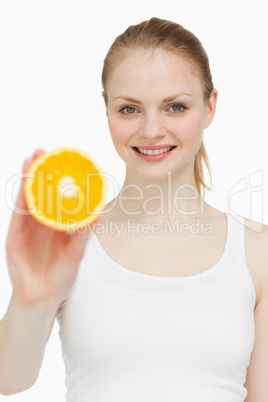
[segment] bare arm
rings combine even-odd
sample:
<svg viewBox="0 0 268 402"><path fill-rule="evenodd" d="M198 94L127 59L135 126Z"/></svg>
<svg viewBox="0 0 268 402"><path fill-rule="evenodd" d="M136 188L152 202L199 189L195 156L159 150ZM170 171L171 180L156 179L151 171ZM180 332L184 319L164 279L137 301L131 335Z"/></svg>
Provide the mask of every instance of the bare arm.
<svg viewBox="0 0 268 402"><path fill-rule="evenodd" d="M6 243L7 259L10 277L13 285L13 293L6 313L0 324L0 394L9 395L26 390L34 384L38 376L43 359L46 344L51 333L57 310L61 303L65 299L75 280L79 264L84 252L84 247L90 231L82 234L76 233L71 235L48 228L40 224L30 214L19 214L13 211ZM22 210L27 210L24 194L24 188L22 184L16 205ZM36 151L33 158L26 160L24 164L24 171L27 171L31 162L41 151Z"/></svg>
<svg viewBox="0 0 268 402"><path fill-rule="evenodd" d="M264 225L261 233L250 232L248 243L251 251L249 252L251 265L258 278L258 283L260 286L260 290L261 296L254 313L255 323L255 342L249 366L247 372L247 376L245 386L248 392L245 402L264 402L268 401L268 318L268 246L268 226Z"/></svg>
<svg viewBox="0 0 268 402"><path fill-rule="evenodd" d="M41 302L32 306L22 305L13 294L10 302L6 314L0 323L0 392L4 395L8 395L23 391L31 387L35 382L39 373L43 359L46 344L52 329L56 313L57 307L48 306L47 302Z"/></svg>

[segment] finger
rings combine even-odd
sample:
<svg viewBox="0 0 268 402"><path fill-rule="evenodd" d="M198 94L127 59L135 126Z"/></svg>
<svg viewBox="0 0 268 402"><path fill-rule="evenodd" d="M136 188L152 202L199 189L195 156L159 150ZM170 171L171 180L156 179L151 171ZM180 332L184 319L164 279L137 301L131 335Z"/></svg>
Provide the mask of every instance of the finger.
<svg viewBox="0 0 268 402"><path fill-rule="evenodd" d="M46 152L42 149L36 149L33 154L33 159L35 159L44 153Z"/></svg>
<svg viewBox="0 0 268 402"><path fill-rule="evenodd" d="M28 158L24 160L23 165L22 171L21 180L19 191L17 197L17 199L15 203L15 207L14 210L17 210L18 213L20 209L21 210L23 211L27 209L27 207L24 194L24 185L28 170L33 160L33 158Z"/></svg>
<svg viewBox="0 0 268 402"><path fill-rule="evenodd" d="M27 210L27 206L24 191L25 181L28 176L27 173L29 170L31 165L35 159L39 156L40 156L40 152L44 152L40 150L36 150L35 152L34 150L33 156L24 160L22 170L22 178L20 187L15 206L17 210Z"/></svg>
<svg viewBox="0 0 268 402"><path fill-rule="evenodd" d="M27 206L24 189L25 187L25 181L27 177L27 173L31 165L36 158L41 155L44 151L40 149L34 151L33 156L24 160L22 170L21 181L19 191L15 202L13 211L10 224L10 231L16 231L22 229L23 225L25 225L25 215L30 215L30 212Z"/></svg>
<svg viewBox="0 0 268 402"><path fill-rule="evenodd" d="M43 149L37 149L33 152L32 156L24 160L22 170L24 173L28 171L30 167L34 160L35 160L45 152Z"/></svg>

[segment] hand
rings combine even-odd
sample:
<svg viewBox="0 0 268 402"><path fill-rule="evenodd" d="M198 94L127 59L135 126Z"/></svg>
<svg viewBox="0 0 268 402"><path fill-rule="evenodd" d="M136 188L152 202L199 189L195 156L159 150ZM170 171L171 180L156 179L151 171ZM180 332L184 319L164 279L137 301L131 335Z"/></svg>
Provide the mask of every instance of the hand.
<svg viewBox="0 0 268 402"><path fill-rule="evenodd" d="M69 234L65 232L56 231L41 224L31 214L23 214L13 211L6 242L6 249L8 266L11 279L13 286L13 293L23 305L31 305L41 302L55 303L60 304L67 295L75 280L78 270L79 263L83 255L86 242L90 233L90 227L88 227L86 233L77 233ZM28 211L24 194L24 181L23 179L19 192L16 205L21 210ZM36 150L31 158L25 160L23 167L24 172L28 171L32 161L44 152L43 150Z"/></svg>

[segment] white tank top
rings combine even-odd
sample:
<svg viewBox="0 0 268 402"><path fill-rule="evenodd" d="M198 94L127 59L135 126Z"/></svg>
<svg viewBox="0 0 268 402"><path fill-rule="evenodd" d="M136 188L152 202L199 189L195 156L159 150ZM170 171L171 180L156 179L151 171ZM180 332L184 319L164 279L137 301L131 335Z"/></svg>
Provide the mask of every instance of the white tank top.
<svg viewBox="0 0 268 402"><path fill-rule="evenodd" d="M247 392L244 386L246 373L254 343L255 330L254 325L255 290L246 262L244 243L244 218L227 214L228 220L227 237L224 251L220 259L213 267L197 275L180 277L166 277L147 275L130 270L113 261L106 253L93 232L87 243L84 256L81 261L77 278L69 297L60 307L57 318L59 323L63 357L66 369L67 402L241 402L245 400Z"/></svg>

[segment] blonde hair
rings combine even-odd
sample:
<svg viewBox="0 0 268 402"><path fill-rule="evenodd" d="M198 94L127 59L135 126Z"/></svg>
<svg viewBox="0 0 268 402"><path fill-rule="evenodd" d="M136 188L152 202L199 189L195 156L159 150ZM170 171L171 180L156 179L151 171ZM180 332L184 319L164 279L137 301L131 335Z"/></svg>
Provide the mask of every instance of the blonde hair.
<svg viewBox="0 0 268 402"><path fill-rule="evenodd" d="M194 34L178 24L170 21L156 18L151 19L129 27L129 28L115 39L108 52L104 60L102 74L102 82L104 99L107 105L108 97L106 89L109 76L116 65L123 59L128 56L130 51L134 51L141 48L148 50L155 50L159 48L182 56L188 61L193 68L193 72L202 80L204 89L204 100L207 102L210 98L214 87L207 54L200 41ZM211 180L211 168L204 144L203 140L198 152L195 157L194 166L194 174L196 186L199 194L206 189L211 189L204 183L203 162L206 166Z"/></svg>

